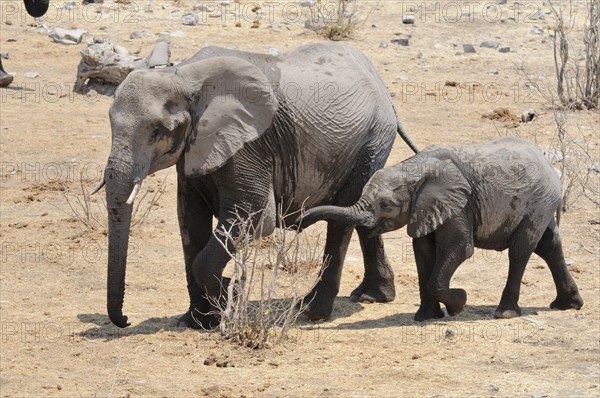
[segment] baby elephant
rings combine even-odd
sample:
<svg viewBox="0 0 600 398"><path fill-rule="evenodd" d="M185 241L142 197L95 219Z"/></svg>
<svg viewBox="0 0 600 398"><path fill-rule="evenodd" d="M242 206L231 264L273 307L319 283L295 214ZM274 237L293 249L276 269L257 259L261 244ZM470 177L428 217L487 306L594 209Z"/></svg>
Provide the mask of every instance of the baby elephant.
<svg viewBox="0 0 600 398"><path fill-rule="evenodd" d="M358 202L351 207L321 206L310 209L297 222L303 227L323 219L364 226L376 235L401 228L406 225L409 236L413 238L413 246L418 272L421 303L414 319L418 321L444 317L439 302L443 303L451 316L463 311L467 296L464 289L449 288L450 280L459 265L473 254L475 247L500 251L509 249L509 275L500 303L494 314L496 318L513 318L521 314L518 302L522 277L527 263L533 251L549 265L556 286L557 297L549 306L556 309L582 308L583 301L565 263L558 227L559 211L561 204L561 184L555 171L537 148L519 138L504 138L492 142L455 147L443 146L431 146L403 162L376 172L365 186Z"/></svg>

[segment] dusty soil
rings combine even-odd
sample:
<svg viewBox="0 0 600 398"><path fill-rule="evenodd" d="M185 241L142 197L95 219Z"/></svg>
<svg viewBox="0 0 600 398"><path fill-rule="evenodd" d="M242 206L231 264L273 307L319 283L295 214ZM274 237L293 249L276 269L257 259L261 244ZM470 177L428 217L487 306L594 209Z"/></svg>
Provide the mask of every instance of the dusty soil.
<svg viewBox="0 0 600 398"><path fill-rule="evenodd" d="M468 305L461 315L419 325L411 319L418 306L418 284L410 242L403 230L385 235L387 253L396 273L397 300L387 304L352 304L348 296L362 277L362 259L356 235L351 243L333 319L315 324L302 318L289 339L270 349L252 350L220 340L219 335L177 328L174 321L188 303L175 208L175 170L159 172L144 183L153 190L142 205L153 208L142 227L133 229L125 308L133 324L123 331L111 325L105 314L106 233L100 195L92 201L93 229L84 226L76 199L82 197L80 178L88 189L99 179L110 148L110 129L107 114L112 98L97 95L83 96L70 92L84 43L72 47L55 44L44 34L35 32L36 23L21 10L16 14L2 2L1 50L10 54L4 68L16 74L14 83L1 93L2 184L1 201L1 338L0 387L2 396L196 396L235 397L268 396L559 396L596 397L600 394L599 217L597 208L576 189L571 198L578 199L563 216L561 227L566 257L572 261L571 271L586 303L581 311L548 310L555 291L548 268L539 258L532 258L524 277L521 299L523 317L511 320L492 319L507 276L507 254L479 251L459 269L452 283L469 291ZM364 2L359 0L358 13L369 18L348 43L367 53L391 91L404 124L418 145L475 142L503 135L519 135L547 149L556 144L556 130L548 100L531 88L515 68L522 64L545 91L553 89L552 40L548 36L551 18L541 1L497 3L439 2L426 2L429 13L418 12L415 25L402 25L403 1ZM286 3L270 2L257 29L251 28L255 15L247 8L236 9L220 18L207 17L194 27L180 25L180 15L193 9L194 1L138 1L139 10L107 0L101 8L106 18L80 5L70 13L54 1L44 23L49 27L84 28L90 37L106 37L146 56L162 31L183 31L170 37L173 61L178 62L208 44L261 52L274 48L284 52L302 44L325 40L303 26L305 18L297 19ZM599 113L581 111L568 116L568 133L591 144L590 153L598 163ZM528 124L482 116L504 107L517 116L533 107L540 115ZM478 47L482 40L494 40L513 49L509 54ZM394 163L411 155L407 147L398 140L388 163ZM165 192L156 205L148 205L150 198L165 184ZM209 355L234 366L203 365ZM410 37L409 47L388 43L393 39ZM464 43L475 44L477 54L463 54ZM129 39L132 30L147 31L148 37ZM535 23L545 30L543 36L529 33ZM40 73L36 79L24 77L29 70ZM576 1L578 15L583 15L583 1ZM308 232L315 235L324 228L321 224ZM546 19L533 20L538 9ZM574 34L582 30L579 19ZM382 39L390 45L380 49Z"/></svg>

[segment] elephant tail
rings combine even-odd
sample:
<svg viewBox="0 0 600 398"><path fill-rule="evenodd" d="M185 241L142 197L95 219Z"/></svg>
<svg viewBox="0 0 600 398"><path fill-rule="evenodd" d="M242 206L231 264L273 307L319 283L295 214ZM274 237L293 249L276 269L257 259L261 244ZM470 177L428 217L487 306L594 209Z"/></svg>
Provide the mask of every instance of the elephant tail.
<svg viewBox="0 0 600 398"><path fill-rule="evenodd" d="M369 213L360 209L358 205L347 207L329 206L319 206L308 210L296 220L295 224L299 226L299 231L321 220L336 221L344 224L364 226L371 229L374 225L373 219Z"/></svg>
<svg viewBox="0 0 600 398"><path fill-rule="evenodd" d="M562 200L558 207L556 211L556 225L559 226L560 226L561 215L563 208L563 207Z"/></svg>
<svg viewBox="0 0 600 398"><path fill-rule="evenodd" d="M397 126L397 132L400 136L405 142L413 151L416 155L419 151L419 150L410 137L400 121L398 121Z"/></svg>

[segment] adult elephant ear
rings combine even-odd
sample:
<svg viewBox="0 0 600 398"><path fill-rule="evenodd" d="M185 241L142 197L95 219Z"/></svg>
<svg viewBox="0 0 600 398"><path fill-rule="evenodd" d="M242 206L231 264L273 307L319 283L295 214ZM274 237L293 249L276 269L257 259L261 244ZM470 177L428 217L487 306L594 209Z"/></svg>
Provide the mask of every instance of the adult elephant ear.
<svg viewBox="0 0 600 398"><path fill-rule="evenodd" d="M185 152L184 172L187 176L192 177L207 174L221 167L247 143L257 139L271 126L278 104L268 79L258 68L246 61L235 57L214 57L182 66L176 72L184 79L183 84L191 90L194 125L190 134Z"/></svg>
<svg viewBox="0 0 600 398"><path fill-rule="evenodd" d="M25 7L29 15L36 18L44 15L47 11L49 7L49 0L24 0Z"/></svg>
<svg viewBox="0 0 600 398"><path fill-rule="evenodd" d="M451 160L436 160L432 164L428 163L421 165L427 170L416 184L416 188L413 194L407 231L410 237L416 238L428 235L457 214L466 206L471 191L471 187L461 172Z"/></svg>

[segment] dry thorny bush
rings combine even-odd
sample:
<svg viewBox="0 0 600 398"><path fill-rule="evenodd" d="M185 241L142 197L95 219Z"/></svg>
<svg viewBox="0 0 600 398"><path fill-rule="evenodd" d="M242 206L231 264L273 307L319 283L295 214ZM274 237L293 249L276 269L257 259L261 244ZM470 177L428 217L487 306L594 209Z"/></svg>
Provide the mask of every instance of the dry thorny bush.
<svg viewBox="0 0 600 398"><path fill-rule="evenodd" d="M358 17L356 9L357 5L357 0L316 0L316 2L310 9L311 18L309 23L314 31L328 39L335 41L347 39L352 39L356 30L366 22L373 9L377 7L378 3L376 3L362 20Z"/></svg>
<svg viewBox="0 0 600 398"><path fill-rule="evenodd" d="M63 212L77 220L88 230L93 230L106 231L107 225L107 205L102 195L98 194L96 198L92 197L86 184L90 182L82 173L79 180L79 192L73 194L65 184L63 187L63 196L68 209L58 208ZM136 199L132 214L131 229L140 228L147 219L152 209L157 206L159 200L166 190L166 180L169 173L166 173L164 179L158 182L158 187L148 186L144 192Z"/></svg>
<svg viewBox="0 0 600 398"><path fill-rule="evenodd" d="M285 227L282 214L278 215L281 228L277 228L272 236L255 240L253 236L260 236L264 220L259 212L253 213L244 212L245 216L237 212L233 216L231 228L214 231L217 237L232 258L233 268L231 279L227 287L227 297L213 301L221 320L220 333L224 338L247 347L256 349L270 346L277 343L286 337L299 316L309 303L303 301L303 295L311 289L319 280L326 265L321 256L322 251L318 239L312 243L306 234L299 234Z"/></svg>
<svg viewBox="0 0 600 398"><path fill-rule="evenodd" d="M599 133L596 127L591 128L591 134L584 131L577 121L576 110L598 109L600 97L600 0L587 0L579 6L584 5L586 11L582 32L575 28L578 16L572 0L548 0L554 20L552 39L555 77L550 84L543 84L540 77L532 76L523 64L516 67L518 73L526 78L527 84L545 99L553 113L555 131L546 154L559 172L563 188L563 212L582 198L586 198L596 206L600 206L600 161L598 154ZM532 139L537 143L537 136Z"/></svg>

